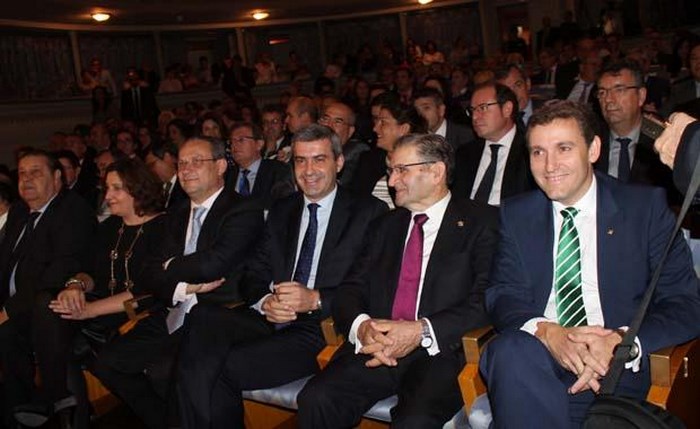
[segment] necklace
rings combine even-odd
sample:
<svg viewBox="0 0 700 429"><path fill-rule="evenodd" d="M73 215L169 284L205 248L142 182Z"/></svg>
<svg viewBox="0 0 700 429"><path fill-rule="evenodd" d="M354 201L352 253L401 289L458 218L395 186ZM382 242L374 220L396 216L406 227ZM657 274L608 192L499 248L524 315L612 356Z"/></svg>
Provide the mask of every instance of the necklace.
<svg viewBox="0 0 700 429"><path fill-rule="evenodd" d="M125 230L125 225L123 221L118 233L118 237L115 246L110 252L110 265L111 277L108 286L111 295L113 295L117 285L115 274L114 266L119 257L118 250L121 240ZM143 232L143 224L141 224L135 236L130 245L124 254L124 261L125 277L124 286L126 291L130 291L134 284L130 278L129 269L129 261L133 254L133 249L136 243Z"/></svg>

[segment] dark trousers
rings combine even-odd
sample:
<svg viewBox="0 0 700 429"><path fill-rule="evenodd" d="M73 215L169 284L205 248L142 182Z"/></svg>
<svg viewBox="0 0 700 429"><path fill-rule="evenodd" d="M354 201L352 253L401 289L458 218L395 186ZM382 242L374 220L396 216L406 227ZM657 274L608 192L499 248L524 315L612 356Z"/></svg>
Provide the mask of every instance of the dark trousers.
<svg viewBox="0 0 700 429"><path fill-rule="evenodd" d="M184 341L179 369L180 383L178 391L182 410L184 428L244 428L242 391L275 387L315 373L319 370L315 357L325 345L319 323L312 320L293 323L277 331L262 316L247 308L228 310L202 307L198 312L191 314L189 330Z"/></svg>
<svg viewBox="0 0 700 429"><path fill-rule="evenodd" d="M67 372L74 332L74 323L62 319L47 307L54 294L43 292L37 295L32 313L12 317L0 326L0 369L3 379L4 401L3 417L7 423L12 420L12 410L15 406L35 400L43 401L51 404L70 395L67 385ZM34 385L35 366L41 376L41 386L37 391Z"/></svg>
<svg viewBox="0 0 700 429"><path fill-rule="evenodd" d="M518 330L499 334L488 346L480 362L480 370L486 381L495 428L576 428L580 427L587 411L594 398L594 394L590 390L574 395L567 394L567 390L576 380L576 376L559 365L539 339L526 332ZM621 379L616 393L629 397L644 398L649 386L649 374L641 370L637 375L626 369Z"/></svg>
<svg viewBox="0 0 700 429"><path fill-rule="evenodd" d="M336 429L356 427L362 417L376 402L398 393L398 404L391 410L392 428L439 428L461 408L462 402L457 377L465 361L460 355L448 352L430 356L421 348L399 360L396 367L367 368L364 363L371 357L354 353L354 345L346 342L336 354L326 369L310 380L297 397L299 407L298 418L300 427L318 429L323 428Z"/></svg>
<svg viewBox="0 0 700 429"><path fill-rule="evenodd" d="M110 391L122 399L142 420L150 428L165 428L169 422L169 415L173 415L174 391L172 372L181 336L179 330L169 336L165 319L166 312L158 312L138 322L131 331L107 344L97 357L93 372Z"/></svg>

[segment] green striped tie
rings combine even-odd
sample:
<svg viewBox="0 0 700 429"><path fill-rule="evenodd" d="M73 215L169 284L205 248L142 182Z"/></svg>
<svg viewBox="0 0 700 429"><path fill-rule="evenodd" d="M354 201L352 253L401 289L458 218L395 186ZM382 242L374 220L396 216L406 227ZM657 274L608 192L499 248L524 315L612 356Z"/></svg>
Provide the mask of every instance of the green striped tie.
<svg viewBox="0 0 700 429"><path fill-rule="evenodd" d="M587 325L587 321L583 299L582 291L580 246L578 232L574 224L574 218L578 212L577 208L569 207L560 212L564 219L561 228L557 250L555 274L555 283L557 314L560 326L571 327Z"/></svg>

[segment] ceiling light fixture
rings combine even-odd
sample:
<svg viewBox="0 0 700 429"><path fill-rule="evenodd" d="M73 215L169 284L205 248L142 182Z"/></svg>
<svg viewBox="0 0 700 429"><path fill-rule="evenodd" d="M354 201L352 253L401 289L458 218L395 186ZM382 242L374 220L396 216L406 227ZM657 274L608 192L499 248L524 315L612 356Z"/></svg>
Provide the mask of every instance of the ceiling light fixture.
<svg viewBox="0 0 700 429"><path fill-rule="evenodd" d="M261 20L265 19L269 17L269 13L264 11L258 11L254 13L253 12L252 17L256 20Z"/></svg>
<svg viewBox="0 0 700 429"><path fill-rule="evenodd" d="M418 0L418 4L419 3L422 5L428 4L432 2L434 0Z"/></svg>
<svg viewBox="0 0 700 429"><path fill-rule="evenodd" d="M99 12L98 13L94 13L90 16L96 21L99 22L103 22L108 20L112 17L109 13Z"/></svg>

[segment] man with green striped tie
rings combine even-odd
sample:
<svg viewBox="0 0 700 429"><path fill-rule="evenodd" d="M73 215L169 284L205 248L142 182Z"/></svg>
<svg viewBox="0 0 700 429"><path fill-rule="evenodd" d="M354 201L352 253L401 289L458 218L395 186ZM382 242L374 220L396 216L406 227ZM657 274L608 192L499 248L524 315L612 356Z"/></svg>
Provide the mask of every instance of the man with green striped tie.
<svg viewBox="0 0 700 429"><path fill-rule="evenodd" d="M613 351L633 317L674 227L675 217L667 206L664 191L656 188L627 185L606 175L594 172L592 165L600 154L601 141L594 131L594 118L588 107L567 100L541 108L530 120L527 136L531 170L540 190L504 201L501 207L501 239L493 264L490 287L486 292L486 308L499 334L489 345L481 362L481 370L487 381L494 428L558 428L579 427L599 387L599 379L606 374ZM689 249L679 234L663 267L661 276L617 391L626 397L645 398L650 382L648 354L664 347L682 343L699 335L700 297Z"/></svg>

